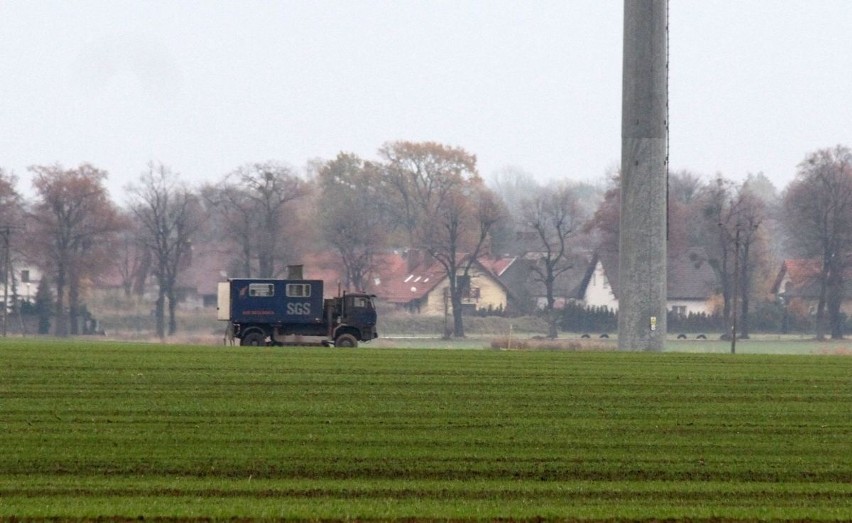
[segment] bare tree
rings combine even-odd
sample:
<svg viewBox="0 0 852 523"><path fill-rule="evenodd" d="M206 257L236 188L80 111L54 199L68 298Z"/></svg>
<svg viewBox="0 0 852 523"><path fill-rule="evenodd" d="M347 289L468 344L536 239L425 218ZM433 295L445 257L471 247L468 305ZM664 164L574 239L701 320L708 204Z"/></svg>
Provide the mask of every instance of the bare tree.
<svg viewBox="0 0 852 523"><path fill-rule="evenodd" d="M807 256L818 257L821 261L820 290L816 314L817 339L825 339L824 318L827 309L832 339L842 338L843 332L841 305L844 298L845 274L852 248L852 154L848 147L838 145L830 149L822 149L808 155L799 165L796 177L789 185L783 199L785 222L791 241L800 252Z"/></svg>
<svg viewBox="0 0 852 523"><path fill-rule="evenodd" d="M735 262L735 243L737 212L734 206L734 199L735 187L733 183L719 175L715 181L707 186L702 196L702 222L704 226L704 245L708 263L716 275L723 302L723 337L727 338L732 327L732 302L734 287L733 269Z"/></svg>
<svg viewBox="0 0 852 523"><path fill-rule="evenodd" d="M307 195L308 188L304 181L295 175L290 168L272 161L245 165L238 168L227 176L219 189L204 189L205 199L221 216L226 236L240 248L243 276L249 277L256 273L259 277L266 278L273 277L281 273L286 265L288 243L284 241L287 225L299 224L298 213L288 211L291 203Z"/></svg>
<svg viewBox="0 0 852 523"><path fill-rule="evenodd" d="M83 164L74 169L65 169L59 165L49 166L35 166L28 168L34 175L33 184L38 194L38 200L33 208L32 217L37 229L33 237L33 247L40 252L47 272L52 272L56 287L56 336L63 336L77 333L77 320L80 304L80 283L82 279L103 269L109 261L107 249L108 241L122 226L117 210L109 198L104 183L107 173L88 164Z"/></svg>
<svg viewBox="0 0 852 523"><path fill-rule="evenodd" d="M570 243L571 238L576 235L585 218L580 204L573 188L563 183L541 189L536 196L523 202L522 224L535 231L540 250L537 263L531 266L535 280L544 286L546 297L545 311L548 324L548 337L554 338L558 337L554 289L557 278L572 267L569 257L571 248Z"/></svg>
<svg viewBox="0 0 852 523"><path fill-rule="evenodd" d="M192 236L202 222L198 197L178 181L178 175L162 164L150 163L147 170L140 176L139 184L129 186L130 208L139 223L142 244L150 252L153 259L152 270L158 284L158 293L155 309L157 335L161 338L166 337L165 306L168 300L168 334L172 335L177 331L176 316L177 297L175 291L178 276L190 251Z"/></svg>
<svg viewBox="0 0 852 523"><path fill-rule="evenodd" d="M259 225L258 213L246 190L235 183L229 182L227 177L225 183L205 186L201 189L201 193L207 205L211 215L216 221L222 238L234 245L238 254L234 263L236 270L236 274L242 277L252 277L257 271L253 269L257 265L255 247L257 243L254 234Z"/></svg>
<svg viewBox="0 0 852 523"><path fill-rule="evenodd" d="M3 336L6 334L9 298L13 299L11 305L16 306L17 283L13 269L15 262L15 253L19 252L24 240L24 211L21 197L16 189L17 177L0 168L0 249L2 253L0 257L0 274L2 278L3 290L2 298Z"/></svg>
<svg viewBox="0 0 852 523"><path fill-rule="evenodd" d="M503 203L506 209L506 219L500 222L491 235L497 252L523 254L528 250L527 245L529 240L522 224L525 201L533 198L541 190L541 186L535 179L533 175L516 167L506 167L496 172L486 180L487 185Z"/></svg>
<svg viewBox="0 0 852 523"><path fill-rule="evenodd" d="M755 274L759 265L760 254L757 250L763 247L762 227L766 217L766 208L764 202L744 184L737 193L737 201L735 205L737 212L735 227L735 255L740 256L737 265L739 273L735 275L739 305L738 310L733 310L734 314L739 314L739 330L741 338L748 338L750 331L750 305L753 292Z"/></svg>
<svg viewBox="0 0 852 523"><path fill-rule="evenodd" d="M23 201L16 187L18 179L15 175L0 168L0 225L11 225L22 226L24 219Z"/></svg>
<svg viewBox="0 0 852 523"><path fill-rule="evenodd" d="M126 210L123 214L123 219L127 225L115 239L112 251L114 255L114 265L120 278L123 291L126 297L133 295L143 296L145 287L145 281L151 272L151 253L142 242L143 234L141 234L139 224L134 222L132 212Z"/></svg>
<svg viewBox="0 0 852 523"><path fill-rule="evenodd" d="M720 176L705 188L701 197L703 224L703 242L708 264L713 268L723 299L724 338L729 339L731 335L736 335L735 327L740 330L741 337L749 337L749 309L754 287L754 275L763 257L764 235L761 228L766 218L766 208L762 199L755 194L747 183L738 185Z"/></svg>

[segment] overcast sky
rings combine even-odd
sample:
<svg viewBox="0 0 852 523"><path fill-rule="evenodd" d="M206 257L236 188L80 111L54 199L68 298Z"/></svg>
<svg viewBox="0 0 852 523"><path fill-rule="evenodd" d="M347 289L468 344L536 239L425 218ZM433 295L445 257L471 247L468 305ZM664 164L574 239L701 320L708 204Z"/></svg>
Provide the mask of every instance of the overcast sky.
<svg viewBox="0 0 852 523"><path fill-rule="evenodd" d="M30 191L29 165L61 163L68 168L87 161L110 172L109 188L117 200L151 160L167 163L189 182L214 181L242 164L277 159L301 170L312 158L330 159L343 150L370 159L384 142L397 140L436 141L462 147L477 155L480 172L485 176L512 166L542 179L600 180L619 163L623 10L622 0L519 1L515 0L137 1L0 0L0 167L19 175L21 190ZM719 173L734 179L762 171L782 190L807 152L841 143L852 146L852 1L842 0L670 0L670 152L672 169L688 169L709 178Z"/></svg>

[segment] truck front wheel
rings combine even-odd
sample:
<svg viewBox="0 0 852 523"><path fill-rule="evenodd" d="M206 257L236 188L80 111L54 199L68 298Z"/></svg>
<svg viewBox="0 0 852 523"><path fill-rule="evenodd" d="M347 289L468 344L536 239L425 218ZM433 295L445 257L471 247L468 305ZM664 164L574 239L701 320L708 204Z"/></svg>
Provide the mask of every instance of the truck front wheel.
<svg viewBox="0 0 852 523"><path fill-rule="evenodd" d="M266 336L261 331L253 330L247 334L242 337L240 344L242 346L266 346Z"/></svg>
<svg viewBox="0 0 852 523"><path fill-rule="evenodd" d="M342 334L335 339L335 346L338 347L352 348L356 348L358 345L357 339L351 334Z"/></svg>

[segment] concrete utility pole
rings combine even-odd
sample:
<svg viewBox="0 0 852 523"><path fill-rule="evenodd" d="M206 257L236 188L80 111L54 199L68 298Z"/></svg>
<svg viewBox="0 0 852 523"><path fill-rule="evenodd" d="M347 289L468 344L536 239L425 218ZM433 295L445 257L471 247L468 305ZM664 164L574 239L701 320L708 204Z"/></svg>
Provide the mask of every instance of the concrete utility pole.
<svg viewBox="0 0 852 523"><path fill-rule="evenodd" d="M619 350L663 350L667 331L666 313L667 283L667 173L668 169L667 146L668 119L667 66L667 0L624 0L624 10L621 199L618 296L619 302Z"/></svg>

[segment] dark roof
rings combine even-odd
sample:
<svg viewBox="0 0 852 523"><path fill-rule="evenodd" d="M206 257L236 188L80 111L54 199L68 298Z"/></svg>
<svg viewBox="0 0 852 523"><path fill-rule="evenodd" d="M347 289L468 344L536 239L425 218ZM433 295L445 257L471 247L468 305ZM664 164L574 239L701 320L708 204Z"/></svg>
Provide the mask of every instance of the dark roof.
<svg viewBox="0 0 852 523"><path fill-rule="evenodd" d="M717 292L717 276L708 262L705 250L700 247L693 247L680 256L670 257L667 261L667 299L700 300L708 299ZM617 254L604 252L599 252L590 263L594 264L600 261L603 266L607 279L614 294L617 299L619 292L619 264Z"/></svg>
<svg viewBox="0 0 852 523"><path fill-rule="evenodd" d="M668 260L667 275L667 299L700 300L706 299L716 292L716 284L717 280L715 272L707 261L705 252L703 248L692 248L682 255Z"/></svg>
<svg viewBox="0 0 852 523"><path fill-rule="evenodd" d="M556 297L581 300L589 280L594 270L596 255L586 252L568 254L564 262L568 267L558 275L554 283L554 293ZM522 257L529 265L530 291L533 296L544 296L545 288L543 283L534 279L538 276L533 272L533 267L542 263L543 253L535 252L529 252Z"/></svg>

